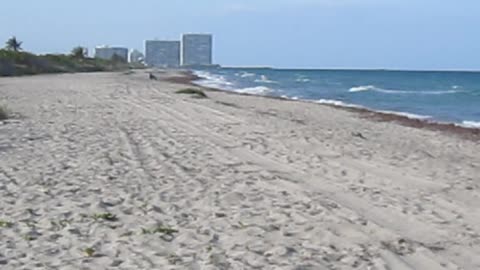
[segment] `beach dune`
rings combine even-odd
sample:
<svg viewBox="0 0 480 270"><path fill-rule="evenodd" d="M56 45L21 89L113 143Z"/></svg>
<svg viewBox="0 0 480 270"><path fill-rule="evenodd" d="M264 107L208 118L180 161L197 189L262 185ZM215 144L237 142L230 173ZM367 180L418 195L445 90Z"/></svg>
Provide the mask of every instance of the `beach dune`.
<svg viewBox="0 0 480 270"><path fill-rule="evenodd" d="M181 73L171 71L154 74L159 80L149 80L147 70L130 73L93 73L37 76L0 79L0 104L6 104L16 118L0 122L0 269L321 269L480 269L480 145L478 140L443 131L410 127L391 121L379 121L360 113L317 104L204 90L207 99L175 92L191 86Z"/></svg>

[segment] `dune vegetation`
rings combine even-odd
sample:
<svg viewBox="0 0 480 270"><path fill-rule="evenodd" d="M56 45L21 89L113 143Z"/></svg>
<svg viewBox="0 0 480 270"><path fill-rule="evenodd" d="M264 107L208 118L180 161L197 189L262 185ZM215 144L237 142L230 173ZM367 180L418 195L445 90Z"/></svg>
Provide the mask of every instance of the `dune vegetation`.
<svg viewBox="0 0 480 270"><path fill-rule="evenodd" d="M75 47L70 54L50 54L38 55L28 52L22 50L22 42L18 41L14 36L7 41L4 49L0 49L0 76L15 76L30 75L50 73L64 73L85 72L110 71L127 70L133 68L139 68L130 65L121 59L116 58L108 60L87 57L83 47Z"/></svg>

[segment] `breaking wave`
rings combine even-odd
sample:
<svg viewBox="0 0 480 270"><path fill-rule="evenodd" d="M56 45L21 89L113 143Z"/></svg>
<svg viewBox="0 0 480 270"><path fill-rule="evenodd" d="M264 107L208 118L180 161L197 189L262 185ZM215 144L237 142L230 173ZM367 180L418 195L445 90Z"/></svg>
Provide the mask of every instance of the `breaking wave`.
<svg viewBox="0 0 480 270"><path fill-rule="evenodd" d="M265 86L260 86L241 88L236 87L234 83L228 81L225 77L221 75L215 74L205 71L195 71L194 74L202 78L201 80L194 82L201 86L215 88L223 90L233 91L233 92L250 94L259 95L266 95L273 92L274 90ZM250 73L237 73L239 77L244 76L250 77ZM267 80L266 77L263 79Z"/></svg>
<svg viewBox="0 0 480 270"><path fill-rule="evenodd" d="M367 85L369 86L363 86L353 87L349 89L349 92L361 92L366 91L378 89L376 87L372 85Z"/></svg>
<svg viewBox="0 0 480 270"><path fill-rule="evenodd" d="M193 73L197 76L202 78L202 80L195 82L198 84L202 86L227 90L231 89L233 87L233 83L229 82L224 76L210 73L205 71L196 71Z"/></svg>

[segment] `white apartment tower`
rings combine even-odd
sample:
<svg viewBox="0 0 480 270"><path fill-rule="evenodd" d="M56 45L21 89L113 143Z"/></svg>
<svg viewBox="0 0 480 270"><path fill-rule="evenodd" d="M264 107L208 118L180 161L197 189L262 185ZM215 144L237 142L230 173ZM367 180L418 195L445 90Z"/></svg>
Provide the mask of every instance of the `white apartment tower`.
<svg viewBox="0 0 480 270"><path fill-rule="evenodd" d="M212 65L212 35L208 34L184 34L182 37L182 66L193 66L198 65L203 66L208 65Z"/></svg>
<svg viewBox="0 0 480 270"><path fill-rule="evenodd" d="M180 41L151 40L147 40L145 43L145 63L149 66L157 67L174 68L180 66Z"/></svg>

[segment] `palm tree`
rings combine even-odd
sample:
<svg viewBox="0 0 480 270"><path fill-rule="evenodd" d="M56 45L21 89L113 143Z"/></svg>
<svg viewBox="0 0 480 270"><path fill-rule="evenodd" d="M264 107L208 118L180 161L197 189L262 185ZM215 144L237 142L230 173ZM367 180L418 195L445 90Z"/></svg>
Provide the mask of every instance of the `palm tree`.
<svg viewBox="0 0 480 270"><path fill-rule="evenodd" d="M6 49L11 50L17 52L23 49L21 47L22 43L22 42L17 40L15 36L12 36L6 43Z"/></svg>
<svg viewBox="0 0 480 270"><path fill-rule="evenodd" d="M71 54L74 58L78 58L80 59L84 58L86 53L85 48L79 46L74 48L73 47Z"/></svg>

